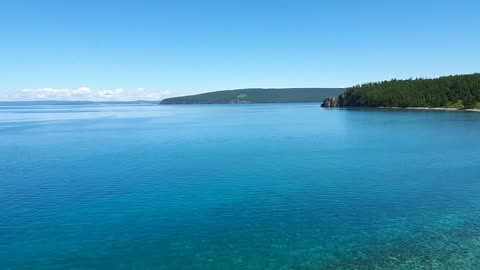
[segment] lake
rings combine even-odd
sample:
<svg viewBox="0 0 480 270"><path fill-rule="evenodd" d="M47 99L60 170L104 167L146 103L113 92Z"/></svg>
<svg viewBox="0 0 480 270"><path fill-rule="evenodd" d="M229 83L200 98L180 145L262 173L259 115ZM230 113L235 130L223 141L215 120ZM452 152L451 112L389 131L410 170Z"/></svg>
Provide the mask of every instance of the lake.
<svg viewBox="0 0 480 270"><path fill-rule="evenodd" d="M480 269L480 113L425 111L350 109L323 109L317 104L262 104L256 105L76 105L0 106L0 269L296 269Z"/></svg>

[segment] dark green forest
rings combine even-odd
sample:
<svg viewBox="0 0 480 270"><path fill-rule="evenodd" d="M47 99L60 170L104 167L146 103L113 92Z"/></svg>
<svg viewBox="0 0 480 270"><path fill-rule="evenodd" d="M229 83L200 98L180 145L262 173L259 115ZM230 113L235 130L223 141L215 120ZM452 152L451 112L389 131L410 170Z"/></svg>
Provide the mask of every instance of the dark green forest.
<svg viewBox="0 0 480 270"><path fill-rule="evenodd" d="M275 89L253 88L251 89L242 89L211 92L195 95L170 98L162 100L160 104L232 104L255 103L284 103L307 102L322 102L326 97L339 95L346 90L342 88L293 88Z"/></svg>
<svg viewBox="0 0 480 270"><path fill-rule="evenodd" d="M432 79L425 79L421 78L405 80L394 80L358 85L347 89L346 93L341 97L344 99L341 106L385 107L446 107L463 109L466 108L480 108L480 73L474 73L476 74L448 76Z"/></svg>

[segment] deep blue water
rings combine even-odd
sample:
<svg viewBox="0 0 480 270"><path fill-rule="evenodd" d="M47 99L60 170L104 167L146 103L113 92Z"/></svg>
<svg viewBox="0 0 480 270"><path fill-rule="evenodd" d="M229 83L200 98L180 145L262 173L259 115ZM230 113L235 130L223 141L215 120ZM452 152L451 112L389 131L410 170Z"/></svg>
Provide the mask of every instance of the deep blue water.
<svg viewBox="0 0 480 270"><path fill-rule="evenodd" d="M323 109L317 104L290 104L286 105L146 106L16 106L0 107L0 269L302 269L480 269L480 113L384 110Z"/></svg>

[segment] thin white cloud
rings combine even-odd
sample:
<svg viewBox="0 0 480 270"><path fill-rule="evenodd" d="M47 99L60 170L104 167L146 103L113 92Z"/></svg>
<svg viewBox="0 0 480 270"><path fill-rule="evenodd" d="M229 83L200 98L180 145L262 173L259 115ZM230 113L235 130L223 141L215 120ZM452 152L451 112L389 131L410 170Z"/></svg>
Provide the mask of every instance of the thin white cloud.
<svg viewBox="0 0 480 270"><path fill-rule="evenodd" d="M140 88L129 90L121 89L93 90L87 87L82 87L77 89L57 88L49 88L25 89L12 94L5 94L0 97L3 100L51 100L74 101L129 101L142 100L157 101L173 95L170 91L150 91Z"/></svg>

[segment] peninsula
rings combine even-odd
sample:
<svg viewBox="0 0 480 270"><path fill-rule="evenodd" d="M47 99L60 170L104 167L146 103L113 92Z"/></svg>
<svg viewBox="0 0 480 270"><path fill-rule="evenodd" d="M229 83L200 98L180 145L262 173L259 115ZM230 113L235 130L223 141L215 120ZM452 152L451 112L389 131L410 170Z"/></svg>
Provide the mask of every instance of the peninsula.
<svg viewBox="0 0 480 270"><path fill-rule="evenodd" d="M339 95L346 90L343 88L282 88L278 89L266 88L251 88L247 89L225 90L192 95L163 99L159 104L234 104L257 103L291 103L314 102L322 102L326 97Z"/></svg>

